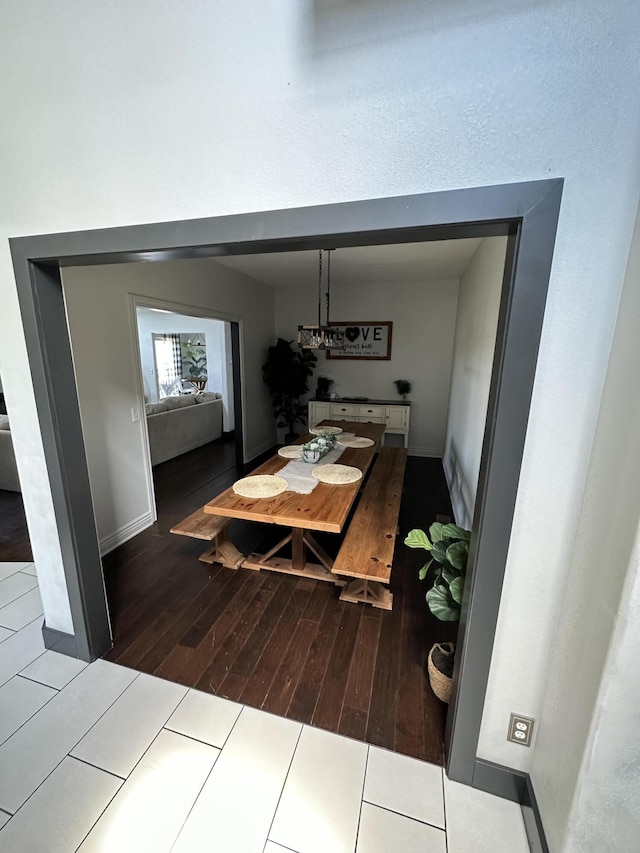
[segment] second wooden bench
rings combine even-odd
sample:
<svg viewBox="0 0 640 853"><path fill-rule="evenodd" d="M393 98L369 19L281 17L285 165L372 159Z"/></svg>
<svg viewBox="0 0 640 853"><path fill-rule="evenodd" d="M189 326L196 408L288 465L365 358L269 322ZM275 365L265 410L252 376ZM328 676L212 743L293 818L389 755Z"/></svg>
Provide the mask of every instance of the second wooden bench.
<svg viewBox="0 0 640 853"><path fill-rule="evenodd" d="M388 610L392 609L393 596L385 586L390 580L407 454L404 448L383 447L380 451L332 568L332 573L355 579L344 587L339 599L351 602L368 603L375 607Z"/></svg>
<svg viewBox="0 0 640 853"><path fill-rule="evenodd" d="M200 508L169 530L172 533L213 542L213 546L202 554L199 559L207 564L220 563L226 567L236 569L242 565L245 557L228 538L226 530L232 519L205 513L204 508Z"/></svg>

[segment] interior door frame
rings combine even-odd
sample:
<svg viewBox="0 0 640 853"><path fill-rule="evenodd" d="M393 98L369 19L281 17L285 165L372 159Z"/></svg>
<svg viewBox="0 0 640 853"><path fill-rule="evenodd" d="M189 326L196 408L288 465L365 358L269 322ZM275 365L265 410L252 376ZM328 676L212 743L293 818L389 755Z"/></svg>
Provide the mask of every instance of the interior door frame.
<svg viewBox="0 0 640 853"><path fill-rule="evenodd" d="M555 179L183 221L13 238L10 243L19 300L74 627L66 645L67 651L89 661L104 654L112 644L60 276L61 267L165 260L429 240L508 235L508 263L505 274L468 569L468 577L459 628L459 643L446 736L448 777L489 790L492 768L476 756L529 412L564 180ZM44 627L45 643L54 643Z"/></svg>
<svg viewBox="0 0 640 853"><path fill-rule="evenodd" d="M235 314L144 295L131 293L129 297L133 339L135 343L138 366L138 396L140 411L144 412L144 388L141 372L141 349L137 319L137 307L157 308L174 313L192 317L217 320L230 325L232 348L233 392L234 436L235 464L238 469L242 469L247 456L244 420L245 403L243 378L244 374L241 342L243 338L243 318ZM143 426L144 450L148 462L146 466L147 482L154 518L157 518L157 513L147 425L145 417ZM153 351L156 387L157 385L157 366L154 346Z"/></svg>

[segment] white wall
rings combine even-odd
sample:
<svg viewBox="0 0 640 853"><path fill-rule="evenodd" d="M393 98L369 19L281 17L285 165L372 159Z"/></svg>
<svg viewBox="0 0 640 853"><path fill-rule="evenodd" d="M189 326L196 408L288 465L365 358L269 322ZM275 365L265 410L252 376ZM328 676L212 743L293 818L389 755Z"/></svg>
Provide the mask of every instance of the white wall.
<svg viewBox="0 0 640 853"><path fill-rule="evenodd" d="M223 385L222 375L226 370L224 354L224 343L225 325L224 321L156 311L150 308L138 307L137 312L141 367L145 394L148 402L157 402L158 392L152 334L195 334L199 332L205 335L206 353L207 360L206 369L208 379L206 389L222 393Z"/></svg>
<svg viewBox="0 0 640 853"><path fill-rule="evenodd" d="M5 0L0 38L0 108L5 120L0 142L0 362L47 621L60 630L71 629L57 534L7 242L9 236L227 214L564 176L565 188L485 713L483 754L527 770L532 752L504 742L510 709L537 717L572 547L640 187L640 89L637 85L640 6L625 0L529 0L507 5L496 0L335 4L287 0L189 5L152 0L89 5L81 1ZM544 531L545 551L531 545Z"/></svg>
<svg viewBox="0 0 640 853"><path fill-rule="evenodd" d="M547 692L541 711L531 773L551 849L577 853L620 853L637 849L640 836L640 670L637 659L640 648L640 498L640 387L637 380L637 367L640 362L640 337L637 332L640 310L640 219L639 215L624 289L578 529L565 589L561 593L562 606L549 667Z"/></svg>
<svg viewBox="0 0 640 853"><path fill-rule="evenodd" d="M331 316L339 321L393 321L391 357L390 361L370 361L327 359L324 353L318 353L318 361L309 385L312 394L315 390L317 376L326 376L335 380L330 390L341 396L364 396L380 399L401 399L393 382L397 379L408 379L412 382L409 445L409 452L416 455L441 456L443 452L458 289L457 280L410 282L391 285L379 281L366 286L341 279L332 286L331 303ZM317 322L317 282L275 288L276 334L289 340L296 338L298 324L312 324Z"/></svg>
<svg viewBox="0 0 640 853"><path fill-rule="evenodd" d="M184 305L216 312L242 321L246 455L249 460L274 444L275 430L268 394L262 380L261 365L273 337L273 294L270 288L236 271L207 260L130 264L64 269L63 282L99 538L107 550L152 522L152 500L149 491L143 440L143 421L133 422L131 409L141 409L137 391L139 370L134 335L135 328L130 294L165 301L168 308L177 297ZM204 321L196 320L198 328L203 327Z"/></svg>
<svg viewBox="0 0 640 853"><path fill-rule="evenodd" d="M484 238L460 280L448 414L443 462L456 522L467 529L471 528L475 503L491 376L504 269L507 238Z"/></svg>

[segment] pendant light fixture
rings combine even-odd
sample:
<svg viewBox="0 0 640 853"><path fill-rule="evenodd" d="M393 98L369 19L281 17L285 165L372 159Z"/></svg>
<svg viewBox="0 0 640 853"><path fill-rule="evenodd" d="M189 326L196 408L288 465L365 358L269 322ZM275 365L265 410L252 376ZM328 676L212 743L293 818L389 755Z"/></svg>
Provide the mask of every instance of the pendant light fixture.
<svg viewBox="0 0 640 853"><path fill-rule="evenodd" d="M318 323L314 326L298 326L298 348L325 350L344 348L344 336L342 332L330 324L330 297L331 275L331 250L326 250L327 263L326 318L326 324L322 325L321 308L322 274L323 266L323 250L320 248L318 266Z"/></svg>

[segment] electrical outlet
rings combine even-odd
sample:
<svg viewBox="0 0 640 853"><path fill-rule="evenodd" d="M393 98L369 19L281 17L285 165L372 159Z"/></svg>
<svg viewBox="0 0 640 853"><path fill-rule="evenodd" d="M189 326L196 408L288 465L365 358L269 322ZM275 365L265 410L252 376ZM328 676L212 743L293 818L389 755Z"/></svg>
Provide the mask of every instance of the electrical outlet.
<svg viewBox="0 0 640 853"><path fill-rule="evenodd" d="M511 713L507 740L527 747L531 744L533 729L535 723L534 719Z"/></svg>

